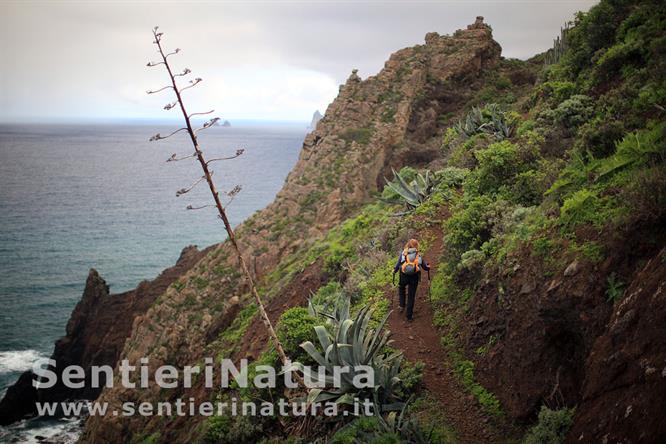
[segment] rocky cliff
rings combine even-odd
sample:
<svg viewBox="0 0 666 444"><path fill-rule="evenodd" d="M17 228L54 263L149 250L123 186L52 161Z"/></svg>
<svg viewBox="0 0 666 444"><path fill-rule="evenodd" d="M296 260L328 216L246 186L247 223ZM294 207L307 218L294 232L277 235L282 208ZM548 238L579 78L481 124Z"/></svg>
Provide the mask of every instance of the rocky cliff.
<svg viewBox="0 0 666 444"><path fill-rule="evenodd" d="M71 389L62 384L61 377L63 369L69 365L78 365L85 369L88 375L91 367L105 365L115 366L123 349L125 341L131 334L134 320L138 315L143 314L166 289L170 285L206 254L195 247L187 247L182 252L175 266L166 269L154 280L141 282L136 289L119 294L109 294L109 287L96 270L90 269L81 301L75 307L66 327L66 335L57 341L51 358L55 360L57 365L53 370L58 377L58 384L48 389L36 390L32 385L34 374L30 371L25 372L13 386L9 387L5 396L0 403L0 424L4 425L9 424L26 416L36 415L35 402L52 402L76 399L95 399L102 390L89 387L81 389Z"/></svg>

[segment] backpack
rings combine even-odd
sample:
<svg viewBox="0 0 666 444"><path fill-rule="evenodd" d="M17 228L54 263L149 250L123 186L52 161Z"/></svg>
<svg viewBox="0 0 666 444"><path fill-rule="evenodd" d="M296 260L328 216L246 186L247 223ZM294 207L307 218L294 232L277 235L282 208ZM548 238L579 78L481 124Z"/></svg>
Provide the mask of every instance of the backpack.
<svg viewBox="0 0 666 444"><path fill-rule="evenodd" d="M408 249L403 252L404 261L401 266L402 273L409 275L415 274L420 272L420 267L421 259L417 249L413 248Z"/></svg>

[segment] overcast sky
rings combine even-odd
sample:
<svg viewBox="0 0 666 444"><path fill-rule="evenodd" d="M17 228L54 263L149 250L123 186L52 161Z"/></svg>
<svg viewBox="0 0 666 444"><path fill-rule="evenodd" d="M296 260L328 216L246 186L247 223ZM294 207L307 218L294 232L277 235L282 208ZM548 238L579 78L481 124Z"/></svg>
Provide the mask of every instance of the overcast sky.
<svg viewBox="0 0 666 444"><path fill-rule="evenodd" d="M492 27L505 57L527 58L548 48L564 22L571 19L576 11L589 9L597 1L587 0L555 1L526 0L522 1L289 1L185 2L13 1L0 0L0 121L164 118L170 116L162 108L169 95L147 96L144 91L165 85L165 72L159 68L146 68L146 62L156 57L150 29L157 24L165 34L163 41L167 48L181 47L183 52L171 59L178 69L188 67L205 81L189 92L187 98L192 110L215 109L224 119L309 120L316 108L323 112L354 67L362 77L375 74L392 52L404 47L422 43L426 33L433 30L446 35L473 22L476 15L483 15Z"/></svg>

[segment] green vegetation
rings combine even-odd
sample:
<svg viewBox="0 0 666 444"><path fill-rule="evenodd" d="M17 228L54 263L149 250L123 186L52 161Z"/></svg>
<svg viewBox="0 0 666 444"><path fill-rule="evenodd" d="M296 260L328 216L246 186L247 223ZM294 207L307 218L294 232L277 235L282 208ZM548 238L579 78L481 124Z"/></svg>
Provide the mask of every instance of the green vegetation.
<svg viewBox="0 0 666 444"><path fill-rule="evenodd" d="M564 442L568 432L573 422L574 409L570 409L552 410L542 405L538 418L537 424L531 428L524 438L524 444L560 444Z"/></svg>
<svg viewBox="0 0 666 444"><path fill-rule="evenodd" d="M173 282L172 286L176 291L180 293L185 287L186 285L183 281L179 280L178 280L174 282Z"/></svg>
<svg viewBox="0 0 666 444"><path fill-rule="evenodd" d="M243 415L230 416L223 415L221 416L211 416L206 422L206 427L203 442L213 444L231 444L257 442L263 436L264 432L261 424L250 417Z"/></svg>
<svg viewBox="0 0 666 444"><path fill-rule="evenodd" d="M346 141L347 143L356 142L362 145L367 145L370 141L374 132L374 130L370 128L357 128L355 129L350 129L341 134L342 139Z"/></svg>
<svg viewBox="0 0 666 444"><path fill-rule="evenodd" d="M613 303L619 300L623 296L625 287L624 283L618 279L615 273L611 273L607 279L607 287L605 293L607 297L608 301Z"/></svg>
<svg viewBox="0 0 666 444"><path fill-rule="evenodd" d="M218 352L218 358L221 359L230 357L238 348L241 340L248 326L257 312L257 305L249 303L244 307L243 307L235 318L231 326L224 330L213 345Z"/></svg>
<svg viewBox="0 0 666 444"><path fill-rule="evenodd" d="M511 137L515 129L517 116L515 113L507 113L502 111L497 103L487 104L484 108L473 107L464 120L459 121L453 128L458 135L468 138L477 134L487 134L498 140L502 140Z"/></svg>
<svg viewBox="0 0 666 444"><path fill-rule="evenodd" d="M664 7L653 1L603 1L564 30L552 51L532 62L502 61L497 71L484 76L485 84L471 95L464 108L446 114L438 123L453 125L443 131L442 157L429 165L434 171L403 167L381 192L380 201L370 203L320 239L305 242L302 249L283 260L263 282L270 298L280 294L281 288L309 266L320 266L325 284L312 295L309 308L288 309L278 322L278 333L289 355L303 363L322 362L328 366L344 360L367 358L381 375L378 391L383 403L417 398L403 413L354 419L334 434L330 442L416 442L424 436L434 442L455 441L436 402L422 388L422 364L401 362L381 333L373 340L370 331L382 331L390 305L391 279L396 247L426 228L443 229L445 247L431 285L435 327L440 328L448 362L463 386L489 415L498 420L504 416L499 400L478 379L479 360L491 358L503 340L502 333L492 331L468 344L460 333L469 323L469 312L481 302L501 311L524 296L510 280L525 262L545 276L559 276L573 260L605 265L613 260L613 240L624 237L630 229L655 230L666 217L666 122L666 73ZM525 442L562 442L572 422L573 409L551 410L543 407L537 424L525 436ZM242 309L235 322L217 340L221 355L233 352L257 310L251 304ZM613 303L622 299L627 285L609 270L596 296ZM242 423L235 427L227 418L210 421L207 433L219 440L227 436L252 436ZM369 145L374 133L373 127L349 129L340 136L347 144ZM394 119L398 92L382 93L381 121L389 125ZM312 391L311 399L326 395L344 404L354 392L347 387L339 392ZM314 190L300 199L303 210L313 209L324 194ZM293 220L277 220L271 234L278 237L292 228ZM188 285L203 291L210 283L192 279ZM411 210L396 218L397 202ZM259 361L269 362L276 357L268 351ZM172 285L179 292L186 286L178 282ZM241 392L242 396L256 397L260 394ZM334 168L344 168L342 160Z"/></svg>
<svg viewBox="0 0 666 444"><path fill-rule="evenodd" d="M373 312L367 308L363 308L352 319L348 301L343 300L333 313L321 313L331 322L331 327L320 325L314 327L320 348L316 347L311 341L304 342L301 346L316 363L326 369L326 376L322 379L316 374L312 376L313 380L325 384L326 378L333 376L335 368L350 367L350 372L342 377L341 386L337 388L309 389L308 402L333 401L339 404L351 404L354 398L365 399L373 399L380 412L385 406L395 401L395 386L398 381L398 374L400 369L401 353L392 353L385 351L390 337L384 329L389 316L385 317L375 329L368 325ZM354 379L367 377L360 368L366 365L373 367L375 387L360 389L353 384ZM304 367L299 363L294 363L294 367L303 371Z"/></svg>
<svg viewBox="0 0 666 444"><path fill-rule="evenodd" d="M464 386L476 399L486 412L494 416L501 416L502 412L500 404L496 397L475 380L474 375L474 363L461 357L458 352L452 351L449 354L456 372Z"/></svg>
<svg viewBox="0 0 666 444"><path fill-rule="evenodd" d="M434 178L427 169L424 174L416 173L413 180L409 183L403 178L403 174L407 177L407 173L398 173L394 170L392 170L394 177L393 181L389 181L385 179L387 185L382 196L387 200L394 202L403 202L407 207L412 209L416 208L425 202L432 193L436 185Z"/></svg>
<svg viewBox="0 0 666 444"><path fill-rule="evenodd" d="M310 314L306 308L300 307L295 307L287 310L282 314L278 323L277 334L287 355L293 360L301 362L307 365L315 364L313 360L309 359L307 353L304 353L300 346L303 342L316 340L314 327L317 323L316 318Z"/></svg>

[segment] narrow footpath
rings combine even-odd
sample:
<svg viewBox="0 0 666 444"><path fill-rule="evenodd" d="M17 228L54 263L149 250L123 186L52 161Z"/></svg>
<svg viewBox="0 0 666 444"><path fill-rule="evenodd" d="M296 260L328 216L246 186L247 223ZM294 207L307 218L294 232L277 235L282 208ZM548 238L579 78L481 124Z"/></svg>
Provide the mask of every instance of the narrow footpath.
<svg viewBox="0 0 666 444"><path fill-rule="evenodd" d="M430 284L424 271L417 293L413 322L407 322L404 313L399 313L398 306L397 286L390 288L386 296L393 298L393 311L389 319L390 330L394 342L393 346L402 350L406 359L413 362L420 361L424 362L423 381L426 389L440 402L448 424L455 430L459 442L472 444L485 443L495 443L504 441L500 432L493 426L492 421L483 411L473 396L465 390L449 364L446 351L440 343L441 334L433 324L433 310L429 302L428 291ZM441 231L429 233L435 236L435 240L424 255L431 266L431 277L438 264L437 261L442 253L443 244Z"/></svg>

